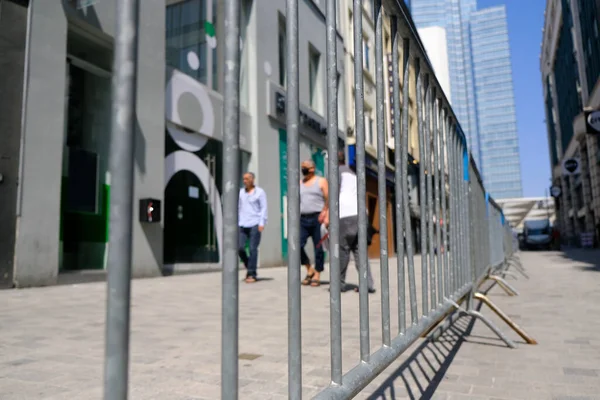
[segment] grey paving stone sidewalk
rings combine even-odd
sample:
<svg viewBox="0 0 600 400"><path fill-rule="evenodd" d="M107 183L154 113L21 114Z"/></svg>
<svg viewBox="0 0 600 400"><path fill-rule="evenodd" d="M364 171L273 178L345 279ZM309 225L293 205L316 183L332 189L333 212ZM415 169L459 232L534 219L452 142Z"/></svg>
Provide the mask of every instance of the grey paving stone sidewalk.
<svg viewBox="0 0 600 400"><path fill-rule="evenodd" d="M532 279L512 281L522 295L508 298L498 287L492 290L489 297L539 342L538 346L519 345L519 349L509 350L481 323L476 322L470 336L462 335L471 321L462 319L436 343L419 341L357 397L363 399L439 398L451 399L600 399L600 290L600 267L593 268L589 262L600 258L578 251L570 260L559 253L524 253L522 259ZM86 284L0 292L0 399L102 399L105 283ZM210 273L133 281L130 399L216 399L220 397L220 274ZM287 301L285 268L260 271L266 280L253 285L240 284L240 399L287 399ZM325 285L319 288L303 288L303 374L304 398L310 398L329 383L329 294ZM343 322L344 370L350 369L359 359L358 295L352 292L343 294ZM381 335L380 291L370 297L372 351L379 346ZM484 306L481 310L517 343L521 339L504 325ZM396 302L391 301L392 329L398 324ZM379 266L372 264L378 282ZM390 272L395 274L395 262L392 258ZM397 290L392 289L391 298L397 299ZM349 280L356 279L355 272L349 272Z"/></svg>

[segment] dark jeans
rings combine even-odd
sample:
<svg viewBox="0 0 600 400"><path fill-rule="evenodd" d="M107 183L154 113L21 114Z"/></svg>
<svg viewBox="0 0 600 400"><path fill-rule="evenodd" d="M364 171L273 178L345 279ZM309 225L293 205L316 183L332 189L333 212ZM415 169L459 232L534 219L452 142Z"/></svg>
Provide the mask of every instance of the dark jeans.
<svg viewBox="0 0 600 400"><path fill-rule="evenodd" d="M261 237L261 232L258 231L258 225L250 228L243 227L239 227L238 248L238 252L239 256L247 270L247 276L252 277L256 277L257 273L257 267L258 249ZM250 253L248 257L245 246L249 239Z"/></svg>
<svg viewBox="0 0 600 400"><path fill-rule="evenodd" d="M351 253L354 255L355 265L358 273L359 272L358 255L358 216L353 216L340 219L340 251L339 255L340 263L340 275L342 287L345 285L345 280ZM368 288L369 290L374 289L374 283L370 268L369 262L367 257L367 274Z"/></svg>
<svg viewBox="0 0 600 400"><path fill-rule="evenodd" d="M300 235L301 241L300 245L301 249L301 263L304 265L309 264L310 262L306 254L303 250L307 242L309 237L311 237L315 248L315 268L317 272L322 272L324 269L324 252L321 246L317 247L321 239L321 223L318 222L319 213L314 213L310 214L302 214L300 220Z"/></svg>

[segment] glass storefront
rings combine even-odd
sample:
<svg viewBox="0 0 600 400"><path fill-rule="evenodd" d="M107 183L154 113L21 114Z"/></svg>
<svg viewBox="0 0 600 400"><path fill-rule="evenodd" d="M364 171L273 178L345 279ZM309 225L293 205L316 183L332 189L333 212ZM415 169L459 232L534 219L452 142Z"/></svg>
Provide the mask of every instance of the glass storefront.
<svg viewBox="0 0 600 400"><path fill-rule="evenodd" d="M105 268L108 236L110 186L108 180L108 159L110 143L111 87L110 73L84 60L71 56L67 65L67 83L65 105L65 127L61 197L61 227L60 236L62 251L60 266L61 270L101 269Z"/></svg>

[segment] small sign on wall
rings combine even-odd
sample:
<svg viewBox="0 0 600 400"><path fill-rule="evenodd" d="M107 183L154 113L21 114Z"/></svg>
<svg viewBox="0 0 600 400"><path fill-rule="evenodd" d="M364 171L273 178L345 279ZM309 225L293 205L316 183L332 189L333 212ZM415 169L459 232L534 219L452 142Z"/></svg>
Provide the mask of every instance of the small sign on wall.
<svg viewBox="0 0 600 400"><path fill-rule="evenodd" d="M586 125L586 132L591 135L600 135L600 110L593 111L587 111L584 113Z"/></svg>
<svg viewBox="0 0 600 400"><path fill-rule="evenodd" d="M563 176L564 175L575 175L580 173L581 171L580 162L579 158L568 158L562 161Z"/></svg>
<svg viewBox="0 0 600 400"><path fill-rule="evenodd" d="M199 192L199 188L194 186L189 186L188 189L188 196L191 198L198 199L200 196Z"/></svg>

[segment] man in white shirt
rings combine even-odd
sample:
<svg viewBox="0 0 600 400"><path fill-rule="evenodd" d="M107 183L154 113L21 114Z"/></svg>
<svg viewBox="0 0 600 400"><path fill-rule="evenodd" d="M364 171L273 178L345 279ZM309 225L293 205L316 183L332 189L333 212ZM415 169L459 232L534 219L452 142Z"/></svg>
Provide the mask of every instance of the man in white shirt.
<svg viewBox="0 0 600 400"><path fill-rule="evenodd" d="M349 167L345 165L345 155L343 150L338 153L339 165L339 181L340 185L339 198L340 238L340 267L341 291L344 292L348 290L345 280L351 252L354 254L354 258L357 271L359 270L358 259L358 219L357 176ZM367 271L368 289L369 293L375 293L374 283L367 257ZM354 291L358 291L357 287Z"/></svg>
<svg viewBox="0 0 600 400"><path fill-rule="evenodd" d="M255 175L251 172L246 172L243 177L244 188L240 189L239 195L238 214L239 235L238 250L239 256L247 270L246 283L253 283L257 281L257 270L258 248L260 243L261 235L267 222L267 199L264 190L254 184ZM249 240L249 256L246 251L246 244Z"/></svg>

